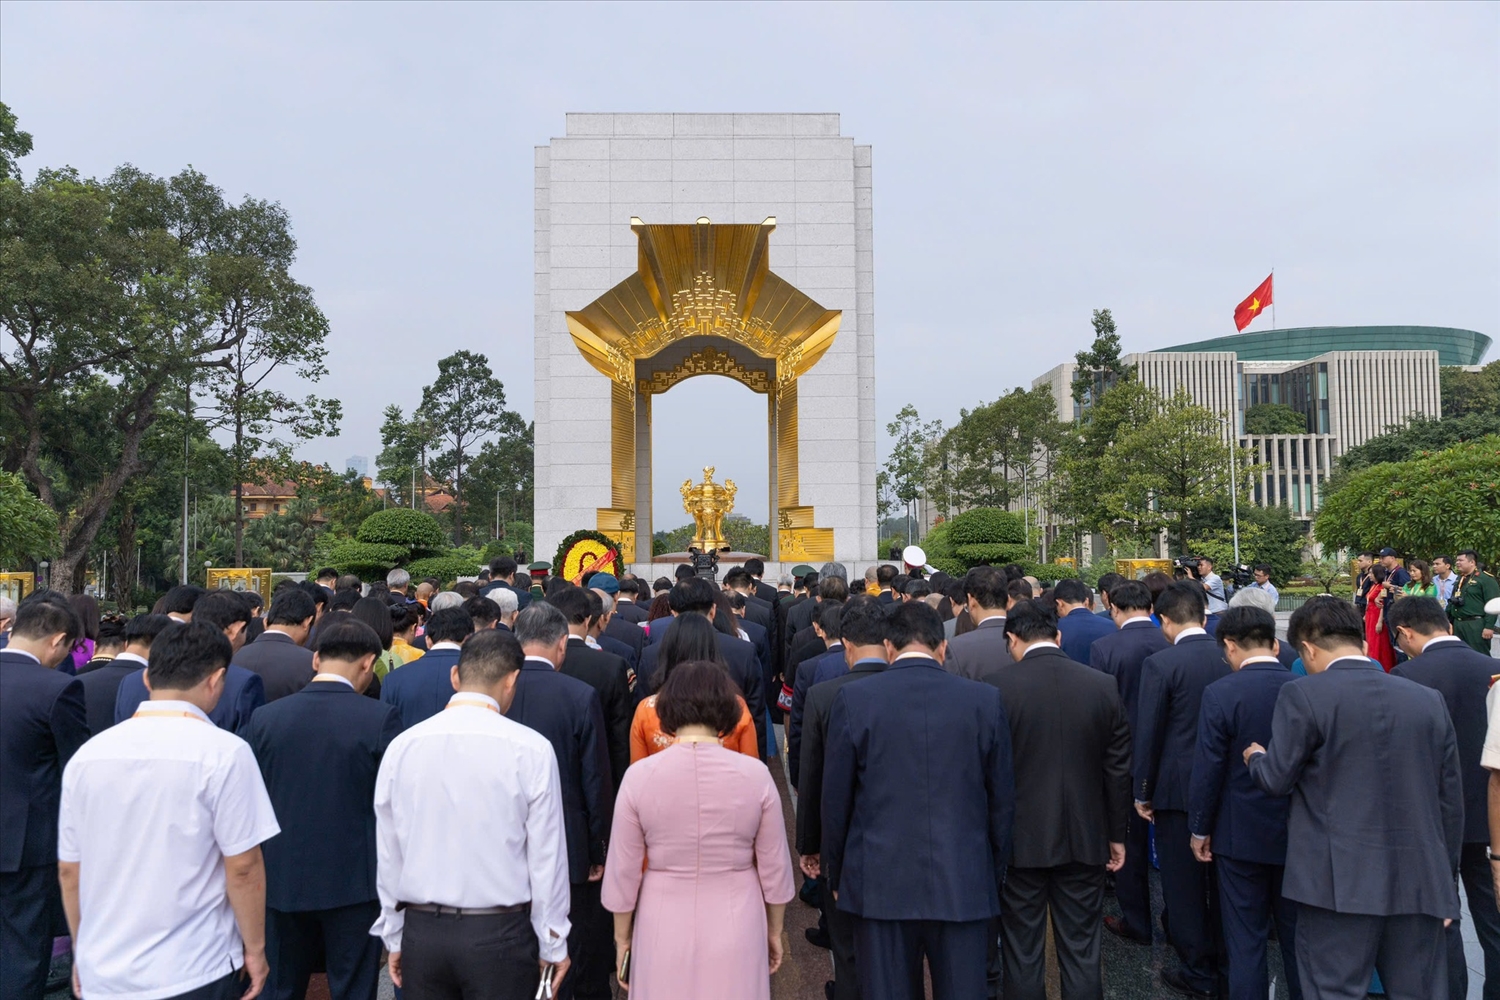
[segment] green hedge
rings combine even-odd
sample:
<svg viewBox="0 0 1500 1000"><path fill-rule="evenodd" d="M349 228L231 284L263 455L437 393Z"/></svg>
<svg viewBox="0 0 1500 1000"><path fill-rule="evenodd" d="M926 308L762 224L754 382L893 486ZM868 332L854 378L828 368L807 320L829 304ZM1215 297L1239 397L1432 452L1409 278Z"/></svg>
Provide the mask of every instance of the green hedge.
<svg viewBox="0 0 1500 1000"><path fill-rule="evenodd" d="M446 534L435 518L428 514L405 508L393 508L373 513L361 523L356 534L357 541L365 543L401 546L405 554L420 556L441 552L447 545Z"/></svg>
<svg viewBox="0 0 1500 1000"><path fill-rule="evenodd" d="M353 573L365 579L383 578L388 571L404 561L408 555L407 549L402 545L383 544L346 540L336 544L330 552L327 561L344 573Z"/></svg>
<svg viewBox="0 0 1500 1000"><path fill-rule="evenodd" d="M450 586L460 577L475 577L482 563L480 551L467 547L454 550L442 555L428 557L416 560L405 566L414 581L429 577L437 577L445 587Z"/></svg>
<svg viewBox="0 0 1500 1000"><path fill-rule="evenodd" d="M948 531L948 539L955 547L971 545L996 544L1025 545L1027 541L1025 524L1020 516L995 508L976 508L960 514L954 518Z"/></svg>
<svg viewBox="0 0 1500 1000"><path fill-rule="evenodd" d="M995 565L1024 562L1032 553L1030 547L1024 544L1004 543L975 543L957 545L954 552L968 567L984 563Z"/></svg>

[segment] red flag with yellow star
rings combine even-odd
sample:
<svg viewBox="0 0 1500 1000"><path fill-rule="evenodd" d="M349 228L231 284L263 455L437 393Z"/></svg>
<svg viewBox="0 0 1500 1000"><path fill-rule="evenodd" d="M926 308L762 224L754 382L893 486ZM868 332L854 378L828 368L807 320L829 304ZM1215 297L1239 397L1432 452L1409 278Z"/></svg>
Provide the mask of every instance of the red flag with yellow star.
<svg viewBox="0 0 1500 1000"><path fill-rule="evenodd" d="M1237 331L1242 331L1258 316L1265 307L1271 305L1273 300L1273 284L1274 274L1272 274L1248 297L1237 306L1234 313L1234 318Z"/></svg>

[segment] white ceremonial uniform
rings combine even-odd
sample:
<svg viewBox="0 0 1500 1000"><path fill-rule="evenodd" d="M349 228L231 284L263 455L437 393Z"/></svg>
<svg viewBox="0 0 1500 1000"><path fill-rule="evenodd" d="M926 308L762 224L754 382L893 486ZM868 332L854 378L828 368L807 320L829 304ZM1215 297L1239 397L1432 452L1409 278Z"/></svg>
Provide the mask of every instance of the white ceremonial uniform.
<svg viewBox="0 0 1500 1000"><path fill-rule="evenodd" d="M375 789L378 891L382 914L372 929L391 952L401 952L404 915L397 904L428 904L475 909L531 903L530 918L538 939L540 960L555 963L566 957L571 899L558 767L552 746L541 734L503 717L495 701L479 693L457 692L445 710L407 730L391 742L381 762Z"/></svg>
<svg viewBox="0 0 1500 1000"><path fill-rule="evenodd" d="M84 997L123 1000L156 1000L181 994L218 980L244 964L243 946L226 891L225 858L245 853L281 831L253 753L242 739L213 725L199 708L182 701L143 702L133 717L91 738L68 763L62 779L58 857L80 865L80 925L74 951Z"/></svg>

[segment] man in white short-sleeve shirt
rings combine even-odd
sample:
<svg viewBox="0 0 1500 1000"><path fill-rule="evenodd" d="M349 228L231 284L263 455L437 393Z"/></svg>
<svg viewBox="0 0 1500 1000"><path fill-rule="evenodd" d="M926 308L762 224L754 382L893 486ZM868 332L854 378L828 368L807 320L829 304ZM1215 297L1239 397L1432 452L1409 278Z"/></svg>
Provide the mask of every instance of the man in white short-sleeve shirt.
<svg viewBox="0 0 1500 1000"><path fill-rule="evenodd" d="M280 831L254 755L244 741L207 720L223 689L231 647L223 632L203 623L171 626L153 642L146 678L152 696L131 717L89 741L71 760L63 775L59 828L59 872L75 953L74 987L91 1000L250 1000L263 990L268 969L265 951L265 874L259 845Z"/></svg>

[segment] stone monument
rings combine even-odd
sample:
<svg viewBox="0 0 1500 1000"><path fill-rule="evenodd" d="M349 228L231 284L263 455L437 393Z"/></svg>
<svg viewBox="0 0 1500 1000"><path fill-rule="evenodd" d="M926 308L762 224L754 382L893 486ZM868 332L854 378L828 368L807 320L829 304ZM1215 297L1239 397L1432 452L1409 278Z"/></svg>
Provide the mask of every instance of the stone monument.
<svg viewBox="0 0 1500 1000"><path fill-rule="evenodd" d="M876 559L873 259L870 148L841 135L837 114L570 114L564 135L537 149L535 171L536 549L546 553L574 529L594 527L619 541L624 559L648 574L652 526L651 399L687 378L710 373L733 378L767 397L771 563L840 560L855 568Z"/></svg>

